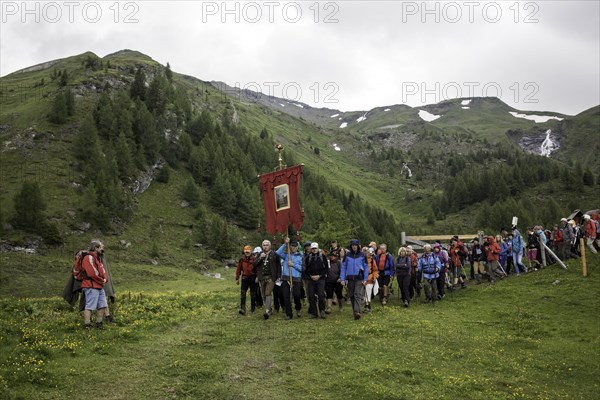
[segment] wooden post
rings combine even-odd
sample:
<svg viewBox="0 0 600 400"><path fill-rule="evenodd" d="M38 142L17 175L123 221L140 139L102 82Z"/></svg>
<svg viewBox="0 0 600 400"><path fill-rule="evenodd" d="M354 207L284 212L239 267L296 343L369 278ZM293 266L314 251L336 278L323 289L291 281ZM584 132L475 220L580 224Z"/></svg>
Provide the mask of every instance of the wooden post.
<svg viewBox="0 0 600 400"><path fill-rule="evenodd" d="M405 232L401 232L401 246L404 246L406 243L406 236Z"/></svg>
<svg viewBox="0 0 600 400"><path fill-rule="evenodd" d="M582 275L585 277L587 277L587 269L585 252L585 248L584 239L580 237L581 260L582 262Z"/></svg>

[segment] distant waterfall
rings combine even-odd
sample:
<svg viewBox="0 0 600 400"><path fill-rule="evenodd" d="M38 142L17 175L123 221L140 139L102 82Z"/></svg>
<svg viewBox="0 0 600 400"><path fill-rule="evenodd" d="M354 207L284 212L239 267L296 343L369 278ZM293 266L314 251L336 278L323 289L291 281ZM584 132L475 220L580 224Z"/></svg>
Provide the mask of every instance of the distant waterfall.
<svg viewBox="0 0 600 400"><path fill-rule="evenodd" d="M412 177L412 173L410 169L406 163L404 163L402 168L401 171L401 175L406 169L407 173L407 177L409 178Z"/></svg>
<svg viewBox="0 0 600 400"><path fill-rule="evenodd" d="M544 141L543 141L541 145L540 154L543 156L549 157L550 156L552 152L556 151L559 147L558 143L554 142L551 137L551 131L549 128L546 132L546 137Z"/></svg>

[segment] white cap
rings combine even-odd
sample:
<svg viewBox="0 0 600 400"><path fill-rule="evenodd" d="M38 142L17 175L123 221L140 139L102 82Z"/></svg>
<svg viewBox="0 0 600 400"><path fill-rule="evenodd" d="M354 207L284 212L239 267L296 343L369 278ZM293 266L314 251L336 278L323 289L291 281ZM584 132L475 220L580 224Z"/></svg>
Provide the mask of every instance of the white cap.
<svg viewBox="0 0 600 400"><path fill-rule="evenodd" d="M587 220L591 219L591 216L587 214L584 214L583 218Z"/></svg>
<svg viewBox="0 0 600 400"><path fill-rule="evenodd" d="M561 222L567 222L567 219L565 218L561 218Z"/></svg>
<svg viewBox="0 0 600 400"><path fill-rule="evenodd" d="M318 243L316 242L312 242L311 245L311 249L318 249Z"/></svg>
<svg viewBox="0 0 600 400"><path fill-rule="evenodd" d="M262 252L262 248L260 247L255 247L253 251L253 253L260 253Z"/></svg>

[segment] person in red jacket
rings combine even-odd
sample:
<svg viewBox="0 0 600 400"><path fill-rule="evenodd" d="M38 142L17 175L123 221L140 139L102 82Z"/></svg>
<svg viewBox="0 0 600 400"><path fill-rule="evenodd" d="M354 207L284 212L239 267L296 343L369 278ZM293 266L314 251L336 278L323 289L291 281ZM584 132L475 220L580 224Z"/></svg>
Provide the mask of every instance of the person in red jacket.
<svg viewBox="0 0 600 400"><path fill-rule="evenodd" d="M107 276L102 261L104 250L104 245L102 241L98 239L93 239L90 244L89 253L82 259L83 278L81 286L86 298L85 308L83 312L85 328L91 328L91 319L92 311L96 310L96 327L103 330L103 317L105 316L108 306L104 289L104 286L107 281Z"/></svg>
<svg viewBox="0 0 600 400"><path fill-rule="evenodd" d="M256 291L256 274L254 264L254 257L252 253L252 247L248 245L244 247L244 252L238 263L236 271L236 285L239 285L240 275L242 279L240 298L240 307L239 312L242 316L246 314L246 294L249 288L250 290L251 306L251 313L255 313L256 305L255 293Z"/></svg>
<svg viewBox="0 0 600 400"><path fill-rule="evenodd" d="M494 236L491 235L487 237L487 245L485 246L486 254L487 266L487 270L488 278L490 282L495 282L495 274L499 267L499 256L501 252L501 249L499 245L495 240Z"/></svg>
<svg viewBox="0 0 600 400"><path fill-rule="evenodd" d="M584 215L585 229L585 235L586 243L591 252L595 254L597 251L594 246L594 242L597 242L596 225L595 221L591 219L591 216L587 214Z"/></svg>

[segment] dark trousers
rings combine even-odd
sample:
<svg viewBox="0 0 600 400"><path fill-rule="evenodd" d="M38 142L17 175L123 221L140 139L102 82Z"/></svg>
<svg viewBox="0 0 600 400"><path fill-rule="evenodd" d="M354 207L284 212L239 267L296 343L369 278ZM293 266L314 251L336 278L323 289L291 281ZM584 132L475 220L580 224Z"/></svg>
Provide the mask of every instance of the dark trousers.
<svg viewBox="0 0 600 400"><path fill-rule="evenodd" d="M311 279L308 282L308 297L310 308L310 312L313 316L317 316L319 310L322 314L325 310L325 295L324 291L325 287L325 280L320 278L317 282ZM315 295L318 297L318 310L317 307L317 301Z"/></svg>
<svg viewBox="0 0 600 400"><path fill-rule="evenodd" d="M325 284L326 299L332 299L335 292L335 294L337 299L341 301L342 297L342 294L343 286L339 283L335 281L327 281Z"/></svg>
<svg viewBox="0 0 600 400"><path fill-rule="evenodd" d="M398 274L397 277L398 285L401 295L403 303L405 301L410 301L410 290L409 290L411 282L411 275L408 273L404 274Z"/></svg>
<svg viewBox="0 0 600 400"><path fill-rule="evenodd" d="M417 274L413 275L411 273L411 277L409 289L410 298L419 297L420 297L421 290L420 279L421 273L417 271Z"/></svg>
<svg viewBox="0 0 600 400"><path fill-rule="evenodd" d="M383 299L386 294L384 291L384 286L388 287L390 283L390 276L388 276L384 275L384 271L379 271L380 274L377 280L380 288L378 294L380 299Z"/></svg>
<svg viewBox="0 0 600 400"><path fill-rule="evenodd" d="M361 301L364 296L364 286L361 280L348 280L347 283L348 296L351 301L354 313L360 313L361 309Z"/></svg>
<svg viewBox="0 0 600 400"><path fill-rule="evenodd" d="M283 298L283 302L286 314L288 316L293 317L292 312L290 294L290 284L289 280L284 280L280 287L280 292ZM295 308L296 312L302 309L301 295L302 287L302 282L293 281L292 284L293 285L292 292Z"/></svg>
<svg viewBox="0 0 600 400"><path fill-rule="evenodd" d="M444 270L440 270L439 275L439 279L438 277L437 282L438 296L444 296L445 294L445 283L446 273Z"/></svg>
<svg viewBox="0 0 600 400"><path fill-rule="evenodd" d="M437 296L437 280L438 279L435 278L431 279L424 279L424 283L425 295L427 301L431 299L434 302L434 304Z"/></svg>
<svg viewBox="0 0 600 400"><path fill-rule="evenodd" d="M282 291L280 286L274 285L273 289L274 309L278 312L280 308L284 308L284 300Z"/></svg>
<svg viewBox="0 0 600 400"><path fill-rule="evenodd" d="M249 289L250 291L251 307L254 311L256 304L255 296L256 288L255 277L251 276L249 277L242 277L241 288L241 299L240 303L241 307L245 308L246 302L246 294Z"/></svg>

